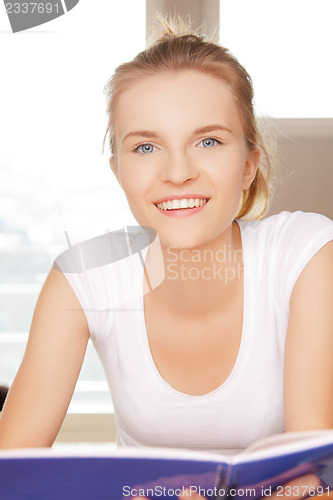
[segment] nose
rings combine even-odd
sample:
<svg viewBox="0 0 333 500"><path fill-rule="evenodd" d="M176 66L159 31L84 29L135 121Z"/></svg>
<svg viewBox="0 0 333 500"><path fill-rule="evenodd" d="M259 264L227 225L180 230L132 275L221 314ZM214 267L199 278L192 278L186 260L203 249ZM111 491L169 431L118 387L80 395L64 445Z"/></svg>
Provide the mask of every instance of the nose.
<svg viewBox="0 0 333 500"><path fill-rule="evenodd" d="M179 185L192 180L196 180L199 176L199 170L195 164L194 160L190 156L187 152L175 152L169 154L165 159L161 174L161 178L163 182L168 182Z"/></svg>

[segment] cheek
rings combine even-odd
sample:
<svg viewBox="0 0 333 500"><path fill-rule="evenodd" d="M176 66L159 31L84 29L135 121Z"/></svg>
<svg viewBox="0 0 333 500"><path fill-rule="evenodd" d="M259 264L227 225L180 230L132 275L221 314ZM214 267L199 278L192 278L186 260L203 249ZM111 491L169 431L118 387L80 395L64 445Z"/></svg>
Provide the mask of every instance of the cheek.
<svg viewBox="0 0 333 500"><path fill-rule="evenodd" d="M242 186L244 167L246 163L246 156L239 152L235 153L230 151L230 154L226 154L217 161L209 166L210 173L217 186L227 189L227 194L232 196L233 192L237 193Z"/></svg>
<svg viewBox="0 0 333 500"><path fill-rule="evenodd" d="M118 178L121 185L125 192L125 193L134 191L134 186L139 183L140 179L138 173L138 169L134 168L130 161L126 161L120 160L118 164Z"/></svg>
<svg viewBox="0 0 333 500"><path fill-rule="evenodd" d="M135 207L139 202L142 207L142 201L146 198L147 194L147 189L150 184L150 178L149 174L146 169L142 169L139 165L134 165L133 162L127 161L129 162L120 162L118 166L119 170L118 176L120 184L125 194L130 205L131 209L135 209Z"/></svg>

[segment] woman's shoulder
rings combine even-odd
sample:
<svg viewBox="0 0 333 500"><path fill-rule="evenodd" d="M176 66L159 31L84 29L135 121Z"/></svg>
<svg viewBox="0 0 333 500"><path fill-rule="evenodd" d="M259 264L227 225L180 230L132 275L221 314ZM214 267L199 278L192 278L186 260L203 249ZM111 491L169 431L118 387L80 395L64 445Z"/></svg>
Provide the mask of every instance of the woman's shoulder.
<svg viewBox="0 0 333 500"><path fill-rule="evenodd" d="M240 225L242 235L243 243L247 252L255 256L261 255L261 260L264 262L274 263L274 266L287 268L289 265L298 263L301 268L320 248L333 239L333 221L329 218L323 215L315 213L309 213L300 211L294 212L283 211L283 212L273 215L261 220L241 221Z"/></svg>
<svg viewBox="0 0 333 500"><path fill-rule="evenodd" d="M329 233L333 232L333 221L328 217L321 214L299 211L292 212L286 211L281 212L259 220L239 221L242 231L248 235L253 234L261 238L268 238L271 242L286 239L290 239L295 241L298 239L305 240L313 235L327 232Z"/></svg>
<svg viewBox="0 0 333 500"><path fill-rule="evenodd" d="M306 230L308 228L312 228L316 229L320 228L329 227L333 225L333 221L328 217L324 215L317 213L308 212L300 211L291 212L287 211L283 211L278 214L268 217L262 221L279 227L293 227L297 226L298 228Z"/></svg>
<svg viewBox="0 0 333 500"><path fill-rule="evenodd" d="M269 274L269 281L275 289L275 301L280 310L288 315L289 302L294 285L302 271L315 254L324 246L333 239L333 222L330 218L320 214L299 211L295 212L284 211L261 220L241 222L242 231L248 252L258 266L267 267Z"/></svg>

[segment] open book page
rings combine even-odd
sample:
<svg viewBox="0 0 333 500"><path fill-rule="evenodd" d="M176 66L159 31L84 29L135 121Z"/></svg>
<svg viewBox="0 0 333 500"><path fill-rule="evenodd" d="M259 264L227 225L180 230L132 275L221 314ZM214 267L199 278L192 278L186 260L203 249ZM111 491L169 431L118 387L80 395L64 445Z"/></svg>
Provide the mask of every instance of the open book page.
<svg viewBox="0 0 333 500"><path fill-rule="evenodd" d="M289 432L281 434L276 434L256 441L237 455L235 458L235 462L246 460L248 460L280 455L322 446L326 444L333 444L333 430L321 430L317 431L307 431Z"/></svg>
<svg viewBox="0 0 333 500"><path fill-rule="evenodd" d="M77 457L82 456L99 457L160 458L209 462L235 464L241 462L261 459L263 458L276 456L318 447L327 444L333 444L333 430L324 430L322 431L311 431L293 432L273 435L256 441L239 453L234 454L202 451L168 448L143 447L137 448L121 448L111 449L101 446L88 446L82 447L70 446L59 449L46 449L48 448L37 449L5 450L0 452L0 457L5 458L44 457L68 456Z"/></svg>
<svg viewBox="0 0 333 500"><path fill-rule="evenodd" d="M224 458L228 459L228 456L224 456L214 453L174 448L136 447L122 447L110 449L104 446L92 445L88 444L84 446L69 445L59 448L27 448L7 450L0 450L0 458L24 458L28 457L32 458L69 457L107 457L142 458L162 458L177 460L188 460L219 463Z"/></svg>
<svg viewBox="0 0 333 500"><path fill-rule="evenodd" d="M171 448L142 447L138 448L121 448L111 449L101 446L90 446L80 447L70 446L59 449L49 449L45 448L37 449L5 450L0 452L0 457L12 458L37 457L76 456L105 457L150 458L160 458L209 462L235 464L241 462L248 461L277 456L322 446L326 444L333 444L333 430L324 430L322 431L310 431L292 432L273 435L256 441L242 451L235 454L201 451Z"/></svg>
<svg viewBox="0 0 333 500"><path fill-rule="evenodd" d="M247 487L253 489L253 498L259 498L266 495L262 490L273 491L279 487L283 493L283 485L295 478L310 474L318 475L327 485L333 487L333 431L295 432L273 436L258 441L236 456L232 470L232 483L241 488Z"/></svg>

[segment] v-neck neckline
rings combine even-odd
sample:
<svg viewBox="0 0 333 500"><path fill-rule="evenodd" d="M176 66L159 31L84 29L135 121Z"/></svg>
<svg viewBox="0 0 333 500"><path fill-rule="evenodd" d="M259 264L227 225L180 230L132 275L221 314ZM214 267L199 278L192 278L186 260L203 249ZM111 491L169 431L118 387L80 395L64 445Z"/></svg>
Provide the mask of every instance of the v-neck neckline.
<svg viewBox="0 0 333 500"><path fill-rule="evenodd" d="M237 356L234 365L227 378L217 388L202 395L193 395L181 392L170 385L161 375L157 367L153 358L148 339L144 307L144 296L143 292L140 304L140 316L141 326L140 330L144 352L147 362L151 369L156 381L162 389L166 391L174 398L186 400L187 403L192 404L199 405L208 403L216 398L221 393L228 390L237 380L241 370L242 362L247 353L248 337L248 313L249 309L248 304L249 296L248 292L249 286L249 274L247 258L246 244L246 240L242 226L241 221L235 220L239 227L243 253L243 317L241 338Z"/></svg>

